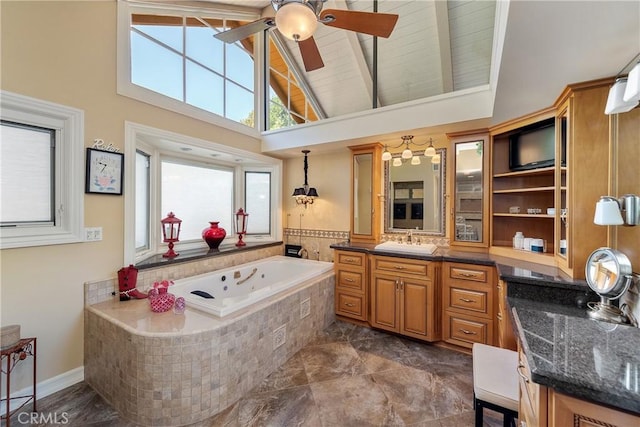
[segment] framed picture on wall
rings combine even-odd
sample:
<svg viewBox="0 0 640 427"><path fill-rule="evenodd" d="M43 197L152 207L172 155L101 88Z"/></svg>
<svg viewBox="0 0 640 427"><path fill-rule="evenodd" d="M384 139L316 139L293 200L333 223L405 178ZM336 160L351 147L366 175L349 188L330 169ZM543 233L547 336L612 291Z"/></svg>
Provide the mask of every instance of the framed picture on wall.
<svg viewBox="0 0 640 427"><path fill-rule="evenodd" d="M85 193L107 194L116 195L122 195L124 169L124 155L121 153L99 150L91 148L87 148L86 157L86 172Z"/></svg>

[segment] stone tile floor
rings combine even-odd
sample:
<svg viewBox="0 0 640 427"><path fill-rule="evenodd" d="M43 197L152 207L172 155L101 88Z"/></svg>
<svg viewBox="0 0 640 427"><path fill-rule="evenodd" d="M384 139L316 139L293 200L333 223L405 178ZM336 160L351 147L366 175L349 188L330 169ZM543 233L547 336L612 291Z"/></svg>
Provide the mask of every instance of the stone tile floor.
<svg viewBox="0 0 640 427"><path fill-rule="evenodd" d="M470 356L425 343L416 342L345 322L338 321L330 326L324 333L299 352L240 401L208 420L198 423L197 427L221 426L326 427L410 426L431 427L461 427L474 425L474 412L472 408L472 364ZM82 382L38 401L38 409L41 414L49 415L49 420L28 425L110 426L121 427L136 426L123 419L99 396L86 383ZM502 415L485 410L485 426L502 426ZM12 416L11 425L25 425L26 414Z"/></svg>

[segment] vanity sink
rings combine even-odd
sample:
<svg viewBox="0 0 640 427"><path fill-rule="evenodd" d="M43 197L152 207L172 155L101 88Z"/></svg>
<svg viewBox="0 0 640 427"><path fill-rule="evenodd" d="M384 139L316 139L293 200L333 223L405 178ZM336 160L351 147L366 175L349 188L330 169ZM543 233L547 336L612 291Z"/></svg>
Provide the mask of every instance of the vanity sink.
<svg viewBox="0 0 640 427"><path fill-rule="evenodd" d="M437 250L437 246L433 244L411 244L388 241L375 246L375 250L385 251L386 252L403 253L421 255L428 255L432 254Z"/></svg>

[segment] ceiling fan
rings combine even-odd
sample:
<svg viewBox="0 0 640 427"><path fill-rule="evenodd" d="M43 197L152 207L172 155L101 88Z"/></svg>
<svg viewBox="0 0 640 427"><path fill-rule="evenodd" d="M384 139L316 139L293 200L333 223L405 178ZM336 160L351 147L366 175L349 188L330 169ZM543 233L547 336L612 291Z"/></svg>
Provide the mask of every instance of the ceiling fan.
<svg viewBox="0 0 640 427"><path fill-rule="evenodd" d="M227 43L233 43L243 39L252 34L275 27L284 36L298 43L306 71L312 71L324 67L321 56L313 36L319 22L325 25L381 37L388 38L393 30L399 15L392 14L332 9L322 11L323 5L327 0L271 0L272 6L276 12L275 17L266 17L238 27L216 34L215 37Z"/></svg>

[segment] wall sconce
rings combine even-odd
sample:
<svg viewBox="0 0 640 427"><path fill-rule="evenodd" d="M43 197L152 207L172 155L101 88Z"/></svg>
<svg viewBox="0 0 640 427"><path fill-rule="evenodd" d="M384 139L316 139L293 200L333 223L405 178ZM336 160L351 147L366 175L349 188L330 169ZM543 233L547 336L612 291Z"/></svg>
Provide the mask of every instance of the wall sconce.
<svg viewBox="0 0 640 427"><path fill-rule="evenodd" d="M421 164L420 161L419 156L414 156L410 148L410 145L414 145L420 147L429 144L424 153L424 157L432 157L432 163L440 163L440 156L438 155L434 146L432 138L429 138L429 142L421 143L417 143L413 141L414 135L406 135L401 137L402 141L396 146L392 146L391 149L396 149L405 146L405 149L402 151L401 158L394 158L389 150L389 146L385 144L381 159L384 161L389 161L393 159L393 166L400 166L402 163L402 159L406 160L411 159L411 165L417 165Z"/></svg>
<svg viewBox="0 0 640 427"><path fill-rule="evenodd" d="M596 208L594 218L594 223L598 225L625 225L634 226L640 224L640 196L631 194L627 194L618 199L610 196L602 196L596 204Z"/></svg>
<svg viewBox="0 0 640 427"><path fill-rule="evenodd" d="M235 246L239 247L246 246L246 244L243 240L243 236L246 234L246 230L248 219L249 214L244 211L243 208L239 208L235 215L236 219L235 225L236 231L238 235L238 241Z"/></svg>
<svg viewBox="0 0 640 427"><path fill-rule="evenodd" d="M176 217L173 212L169 212L166 218L161 220L163 237L163 242L168 243L168 251L162 256L165 258L172 258L180 255L173 250L174 243L179 241L179 237L181 225L182 220Z"/></svg>
<svg viewBox="0 0 640 427"><path fill-rule="evenodd" d="M296 188L292 195L295 199L297 204L304 204L306 210L308 204L313 204L315 198L319 197L317 190L313 187L309 187L308 182L308 161L307 156L310 150L301 150L304 154L304 183L303 187Z"/></svg>
<svg viewBox="0 0 640 427"><path fill-rule="evenodd" d="M616 77L616 81L610 89L605 108L605 114L609 115L627 112L635 108L640 101L640 62L637 61L640 57L640 52L620 71ZM621 76L629 66L635 63L636 64L627 77Z"/></svg>

